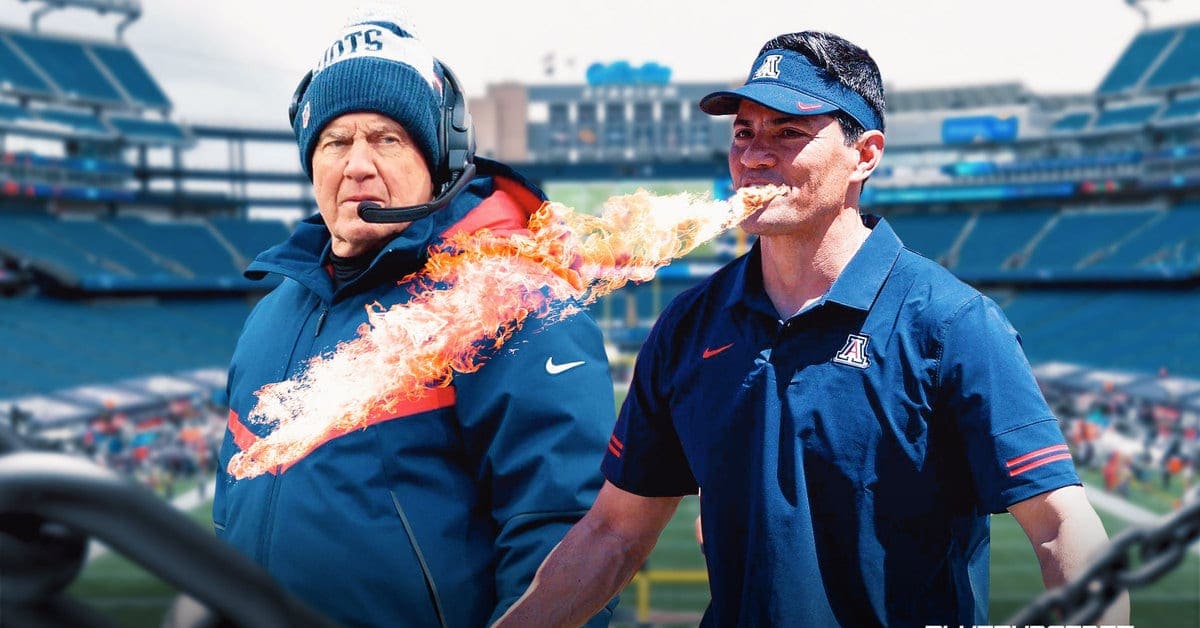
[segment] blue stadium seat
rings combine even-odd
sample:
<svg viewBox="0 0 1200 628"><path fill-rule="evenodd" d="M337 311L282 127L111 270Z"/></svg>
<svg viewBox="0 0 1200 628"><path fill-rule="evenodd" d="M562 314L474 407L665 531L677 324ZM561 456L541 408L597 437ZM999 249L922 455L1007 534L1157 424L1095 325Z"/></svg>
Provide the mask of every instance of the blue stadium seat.
<svg viewBox="0 0 1200 628"><path fill-rule="evenodd" d="M885 217L904 243L906 247L936 261L942 260L961 233L971 215L964 213L948 214L890 215Z"/></svg>
<svg viewBox="0 0 1200 628"><path fill-rule="evenodd" d="M184 131L180 126L170 122L164 121L116 116L109 116L108 120L117 130L121 135L134 142L141 143L183 143L188 139Z"/></svg>
<svg viewBox="0 0 1200 628"><path fill-rule="evenodd" d="M104 75L88 54L80 42L42 36L29 33L10 33L7 38L15 44L45 72L68 100L127 105L125 98Z"/></svg>
<svg viewBox="0 0 1200 628"><path fill-rule="evenodd" d="M209 226L204 223L154 223L131 217L119 217L112 220L113 227L135 242L138 247L150 254L160 264L185 277L204 277L241 275L235 256L209 231Z"/></svg>
<svg viewBox="0 0 1200 628"><path fill-rule="evenodd" d="M275 220L248 220L218 217L207 219L211 226L236 249L246 263L252 260L260 253L271 247L284 241L289 237L290 232L284 224Z"/></svg>
<svg viewBox="0 0 1200 628"><path fill-rule="evenodd" d="M1166 57L1145 81L1144 87L1150 89L1159 89L1176 86L1192 84L1200 79L1200 64L1196 63L1200 56L1200 25L1194 24L1186 28Z"/></svg>
<svg viewBox="0 0 1200 628"><path fill-rule="evenodd" d="M9 44L9 34L0 32L0 85L7 91L45 97L55 95L55 89L46 83L35 71L28 66L25 62Z"/></svg>
<svg viewBox="0 0 1200 628"><path fill-rule="evenodd" d="M58 109L42 109L33 111L40 119L60 124L70 128L72 134L83 134L99 136L110 138L115 136L112 130L103 124L100 119L91 113Z"/></svg>
<svg viewBox="0 0 1200 628"><path fill-rule="evenodd" d="M1069 275L1071 270L1088 261L1089 256L1101 254L1108 247L1115 245L1125 236L1133 232L1155 216L1153 211L1137 210L1133 211L1094 211L1063 213L1036 245L1023 267L1032 270L1064 273Z"/></svg>
<svg viewBox="0 0 1200 628"><path fill-rule="evenodd" d="M1115 107L1101 111L1094 124L1095 129L1123 126L1135 126L1142 125L1148 122L1161 107L1161 103L1149 103L1123 107Z"/></svg>
<svg viewBox="0 0 1200 628"><path fill-rule="evenodd" d="M1191 96L1193 97L1180 98L1169 105L1160 116L1160 120L1167 121L1181 120L1200 116L1200 96Z"/></svg>
<svg viewBox="0 0 1200 628"><path fill-rule="evenodd" d="M1092 119L1094 114L1091 112L1072 112L1064 115L1056 120L1051 126L1051 130L1055 132L1066 132L1071 133L1080 131L1086 128Z"/></svg>
<svg viewBox="0 0 1200 628"><path fill-rule="evenodd" d="M100 259L99 266L110 272L129 277L178 276L168 268L158 263L141 247L125 238L117 231L112 229L109 220L62 220L47 224L48 228L53 230L61 240L81 249L88 250Z"/></svg>
<svg viewBox="0 0 1200 628"><path fill-rule="evenodd" d="M48 272L61 273L76 278L98 272L98 257L88 250L63 241L54 231L55 220L45 214L6 214L0 214L0 255L17 259Z"/></svg>
<svg viewBox="0 0 1200 628"><path fill-rule="evenodd" d="M26 109L18 105L10 103L0 102L0 125L10 125L33 120L32 116L28 113Z"/></svg>
<svg viewBox="0 0 1200 628"><path fill-rule="evenodd" d="M1178 29L1164 29L1166 30L1144 31L1133 40L1110 70L1097 89L1097 93L1103 95L1116 93L1136 87L1141 81L1145 73L1162 53L1165 47L1177 37Z"/></svg>
<svg viewBox="0 0 1200 628"><path fill-rule="evenodd" d="M93 43L89 46L91 51L110 72L131 98L138 103L151 108L167 109L171 108L171 102L158 84L129 48Z"/></svg>
<svg viewBox="0 0 1200 628"><path fill-rule="evenodd" d="M1119 291L1058 291L1050 293L1030 291L1020 295L1005 309L1009 317L1022 336L1024 348L1032 362L1059 361L1070 362L1097 368L1112 368L1153 373L1164 366L1172 373L1195 376L1200 374L1200 331L1194 323L1194 313L1200 306L1200 291L1123 290Z"/></svg>
<svg viewBox="0 0 1200 628"><path fill-rule="evenodd" d="M1169 211L1163 212L1143 229L1135 232L1112 252L1091 266L1097 270L1118 271L1137 267L1165 269L1196 270L1199 259L1187 257L1187 252L1200 250L1200 204L1193 203L1179 206Z"/></svg>
<svg viewBox="0 0 1200 628"><path fill-rule="evenodd" d="M953 267L956 273L968 275L984 272L993 273L1002 269L1005 263L1022 250L1053 214L1051 210L1002 210L1002 211L983 213L978 216L971 232L966 238L958 253L957 263Z"/></svg>
<svg viewBox="0 0 1200 628"><path fill-rule="evenodd" d="M8 378L0 384L0 396L9 397L53 391L73 386L196 368L225 367L250 306L243 299L226 299L156 303L143 301L69 302L33 297L7 299L0 309L0 358L13 367L10 371L23 374L21 378Z"/></svg>

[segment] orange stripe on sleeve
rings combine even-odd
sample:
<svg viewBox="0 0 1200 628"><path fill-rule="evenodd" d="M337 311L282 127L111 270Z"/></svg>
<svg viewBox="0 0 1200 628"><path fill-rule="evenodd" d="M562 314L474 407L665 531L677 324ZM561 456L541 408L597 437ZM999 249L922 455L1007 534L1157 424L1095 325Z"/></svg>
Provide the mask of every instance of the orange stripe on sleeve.
<svg viewBox="0 0 1200 628"><path fill-rule="evenodd" d="M1065 453L1047 457L1017 468L1013 469L1009 472L1010 477L1015 477L1027 471L1058 461L1071 459L1070 453Z"/></svg>
<svg viewBox="0 0 1200 628"><path fill-rule="evenodd" d="M1012 459L1006 462L1006 466L1011 468L1033 458L1049 453L1059 451L1068 451L1068 446L1064 444L1061 444L1040 449Z"/></svg>

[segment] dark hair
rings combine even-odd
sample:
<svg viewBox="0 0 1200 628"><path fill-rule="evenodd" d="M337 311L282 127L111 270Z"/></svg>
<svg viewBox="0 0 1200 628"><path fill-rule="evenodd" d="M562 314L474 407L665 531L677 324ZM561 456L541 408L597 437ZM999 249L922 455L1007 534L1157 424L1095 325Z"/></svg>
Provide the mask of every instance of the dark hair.
<svg viewBox="0 0 1200 628"><path fill-rule="evenodd" d="M803 54L816 66L825 70L834 78L861 96L879 117L882 131L886 103L881 75L875 62L866 50L836 35L815 31L805 31L780 35L765 43L759 54L774 49L787 49ZM852 145L866 130L856 120L844 112L838 111L835 115L846 138L846 145Z"/></svg>

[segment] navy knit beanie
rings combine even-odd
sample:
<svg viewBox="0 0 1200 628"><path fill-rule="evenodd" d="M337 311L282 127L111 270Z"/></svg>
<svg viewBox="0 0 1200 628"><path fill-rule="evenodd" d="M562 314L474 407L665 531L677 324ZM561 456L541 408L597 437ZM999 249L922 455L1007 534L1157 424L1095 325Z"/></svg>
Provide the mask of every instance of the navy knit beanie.
<svg viewBox="0 0 1200 628"><path fill-rule="evenodd" d="M297 105L298 109L292 124L298 141L300 161L306 174L312 179L312 157L320 131L338 116L353 112L374 112L387 116L402 125L424 156L431 172L436 171L441 149L438 142L438 126L442 101L442 80L438 63L430 52L396 16L372 10L353 18L328 48L312 72L312 78Z"/></svg>

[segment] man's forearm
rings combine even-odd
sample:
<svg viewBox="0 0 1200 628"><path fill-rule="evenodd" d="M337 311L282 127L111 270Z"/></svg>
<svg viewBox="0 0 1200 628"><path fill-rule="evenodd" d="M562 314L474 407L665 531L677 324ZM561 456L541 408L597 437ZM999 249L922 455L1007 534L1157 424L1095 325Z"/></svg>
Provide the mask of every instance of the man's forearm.
<svg viewBox="0 0 1200 628"><path fill-rule="evenodd" d="M631 542L585 518L574 526L543 562L526 592L494 626L501 627L549 626L580 626L604 607L632 578L653 546Z"/></svg>
<svg viewBox="0 0 1200 628"><path fill-rule="evenodd" d="M1079 577L1108 541L1102 525L1093 512L1079 514L1064 521L1057 537L1050 541L1035 546L1044 583L1047 589L1057 588ZM1096 623L1108 625L1121 625L1129 623L1130 605L1128 593L1123 593L1105 611Z"/></svg>

